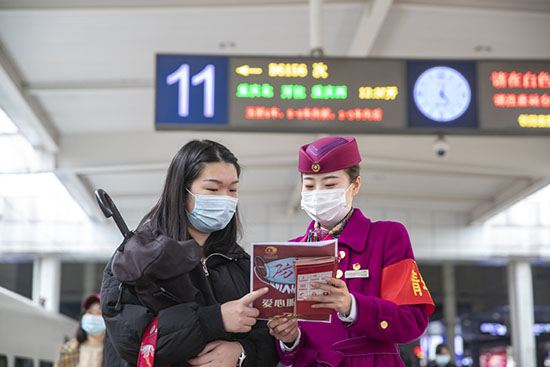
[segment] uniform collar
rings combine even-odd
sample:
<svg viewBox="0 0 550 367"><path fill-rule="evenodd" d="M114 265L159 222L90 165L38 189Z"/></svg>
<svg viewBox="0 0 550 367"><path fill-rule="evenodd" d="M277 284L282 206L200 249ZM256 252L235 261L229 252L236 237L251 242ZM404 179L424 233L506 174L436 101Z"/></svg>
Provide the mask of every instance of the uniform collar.
<svg viewBox="0 0 550 367"><path fill-rule="evenodd" d="M367 239L370 229L371 223L370 219L366 218L359 209L354 209L354 212L344 229L338 238L338 242L346 245L356 252L362 252L365 250Z"/></svg>
<svg viewBox="0 0 550 367"><path fill-rule="evenodd" d="M338 242L346 245L356 252L363 252L366 246L366 242L370 229L371 223L370 219L366 218L359 209L354 209L354 212L338 238ZM308 233L314 228L315 221L312 221L309 225L304 236L295 239L294 241L303 242L307 240Z"/></svg>

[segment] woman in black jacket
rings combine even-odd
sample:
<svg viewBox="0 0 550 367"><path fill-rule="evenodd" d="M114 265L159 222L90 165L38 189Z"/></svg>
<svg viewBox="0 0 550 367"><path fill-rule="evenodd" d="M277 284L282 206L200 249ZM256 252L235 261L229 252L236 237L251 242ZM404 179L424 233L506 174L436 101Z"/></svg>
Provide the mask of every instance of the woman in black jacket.
<svg viewBox="0 0 550 367"><path fill-rule="evenodd" d="M239 165L235 156L221 144L206 140L194 140L182 147L171 162L162 194L158 202L143 219L134 236L121 246L104 271L101 294L103 316L106 322L108 338L119 356L130 365L137 365L143 335L154 317L158 316L158 332L155 355L155 366L246 367L266 367L276 365L278 360L274 342L265 323L255 319L259 311L249 306L253 299L263 295L263 290L248 294L250 278L250 256L236 243L240 227L237 210ZM105 355L106 367L119 366L112 348L106 347Z"/></svg>

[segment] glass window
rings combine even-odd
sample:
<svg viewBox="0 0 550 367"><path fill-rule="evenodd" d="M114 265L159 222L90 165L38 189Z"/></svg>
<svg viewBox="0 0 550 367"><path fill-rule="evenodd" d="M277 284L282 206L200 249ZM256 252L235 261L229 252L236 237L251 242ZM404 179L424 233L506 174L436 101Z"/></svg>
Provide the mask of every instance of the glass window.
<svg viewBox="0 0 550 367"><path fill-rule="evenodd" d="M546 226L550 225L550 185L548 185L513 205L509 208L501 212L488 220L487 220L486 224L490 226Z"/></svg>
<svg viewBox="0 0 550 367"><path fill-rule="evenodd" d="M28 261L26 258L14 256L13 257L3 256L0 260L0 286L24 296L28 298L32 298L32 283L33 263Z"/></svg>
<svg viewBox="0 0 550 367"><path fill-rule="evenodd" d="M15 367L32 367L34 366L34 362L31 358L21 357L15 357Z"/></svg>

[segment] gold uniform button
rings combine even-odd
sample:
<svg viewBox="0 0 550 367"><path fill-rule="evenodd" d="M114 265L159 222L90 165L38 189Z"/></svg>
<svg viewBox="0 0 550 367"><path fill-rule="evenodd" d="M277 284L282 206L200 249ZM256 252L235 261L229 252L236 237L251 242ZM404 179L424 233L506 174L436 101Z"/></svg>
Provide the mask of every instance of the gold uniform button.
<svg viewBox="0 0 550 367"><path fill-rule="evenodd" d="M336 275L336 276L339 280L343 275L343 271L340 269L338 269Z"/></svg>
<svg viewBox="0 0 550 367"><path fill-rule="evenodd" d="M385 330L385 328L386 330L388 326L388 322L384 320L380 322L380 327Z"/></svg>
<svg viewBox="0 0 550 367"><path fill-rule="evenodd" d="M346 255L345 251L341 250L339 252L340 259L344 259L346 256Z"/></svg>

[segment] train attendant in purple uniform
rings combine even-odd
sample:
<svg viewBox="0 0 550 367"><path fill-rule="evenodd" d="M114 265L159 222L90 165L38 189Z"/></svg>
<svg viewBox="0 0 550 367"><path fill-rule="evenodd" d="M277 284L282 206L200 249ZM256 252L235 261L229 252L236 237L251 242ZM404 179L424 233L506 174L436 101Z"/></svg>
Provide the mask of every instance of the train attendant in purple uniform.
<svg viewBox="0 0 550 367"><path fill-rule="evenodd" d="M322 366L341 367L359 367L404 366L395 343L407 343L420 337L428 325L428 319L434 308L433 301L416 265L408 234L401 223L385 221L374 222L364 216L360 210L353 208L353 198L358 194L361 184L359 172L360 155L355 138L325 137L301 147L299 154L299 170L302 175L302 207L313 220L307 229L305 235L294 240L308 242L338 238L340 260L336 278L328 279L326 284L317 283L317 287L330 292L325 296L313 296L308 299L318 303L314 306L334 310L330 323L306 322L283 318L269 321L270 333L278 339L277 343L282 365L298 367Z"/></svg>

